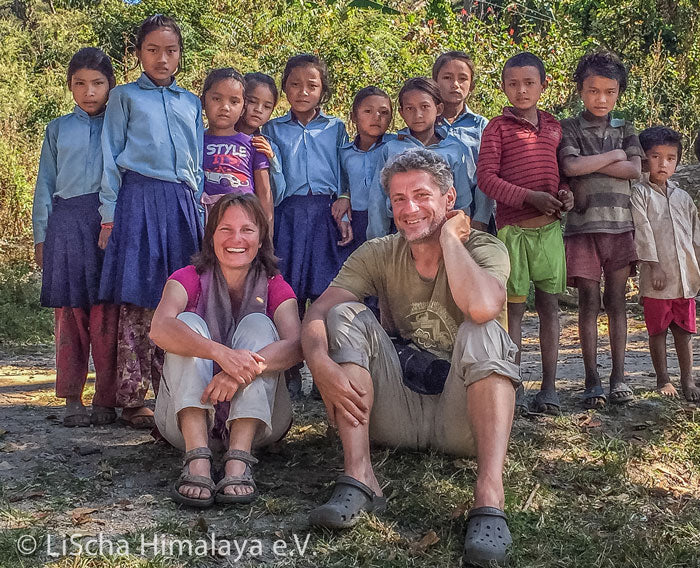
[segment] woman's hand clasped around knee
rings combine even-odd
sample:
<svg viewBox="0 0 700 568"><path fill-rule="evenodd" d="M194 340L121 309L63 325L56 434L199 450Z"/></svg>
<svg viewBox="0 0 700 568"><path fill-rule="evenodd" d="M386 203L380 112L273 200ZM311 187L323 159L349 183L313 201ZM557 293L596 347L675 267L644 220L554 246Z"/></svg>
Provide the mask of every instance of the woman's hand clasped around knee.
<svg viewBox="0 0 700 568"><path fill-rule="evenodd" d="M244 387L249 384L267 368L264 357L253 351L242 349L232 349L220 345L220 352L214 359L223 370L215 376L204 391L201 399L203 404L209 399L213 403L231 399L240 387Z"/></svg>

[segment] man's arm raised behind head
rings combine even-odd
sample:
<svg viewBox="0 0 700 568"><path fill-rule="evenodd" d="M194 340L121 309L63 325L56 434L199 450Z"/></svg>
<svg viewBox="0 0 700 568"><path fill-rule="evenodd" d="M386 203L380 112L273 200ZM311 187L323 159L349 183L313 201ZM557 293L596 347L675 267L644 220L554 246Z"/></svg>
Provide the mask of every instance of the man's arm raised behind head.
<svg viewBox="0 0 700 568"><path fill-rule="evenodd" d="M479 324L485 323L499 316L506 300L506 292L503 282L486 270L478 265L465 246L470 234L469 219L462 211L453 211L448 214L448 221L443 225L440 238L445 266L450 290L455 302L467 319ZM507 253L504 261L507 263Z"/></svg>

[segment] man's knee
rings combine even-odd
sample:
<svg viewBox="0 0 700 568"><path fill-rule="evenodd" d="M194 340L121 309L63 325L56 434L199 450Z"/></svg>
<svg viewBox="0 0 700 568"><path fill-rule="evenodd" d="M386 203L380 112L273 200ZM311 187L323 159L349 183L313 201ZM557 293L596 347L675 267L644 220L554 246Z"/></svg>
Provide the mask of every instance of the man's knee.
<svg viewBox="0 0 700 568"><path fill-rule="evenodd" d="M333 306L329 311L326 317L326 324L329 338L335 338L338 334L343 335L345 330L350 326L365 332L372 324L378 324L376 318L369 308L365 304L358 302L345 302Z"/></svg>
<svg viewBox="0 0 700 568"><path fill-rule="evenodd" d="M458 332L451 365L456 366L462 378L467 386L492 374L500 375L509 379L515 384L519 383L519 368L516 362L517 347L502 326L497 321L493 320L482 324L466 321L461 324Z"/></svg>

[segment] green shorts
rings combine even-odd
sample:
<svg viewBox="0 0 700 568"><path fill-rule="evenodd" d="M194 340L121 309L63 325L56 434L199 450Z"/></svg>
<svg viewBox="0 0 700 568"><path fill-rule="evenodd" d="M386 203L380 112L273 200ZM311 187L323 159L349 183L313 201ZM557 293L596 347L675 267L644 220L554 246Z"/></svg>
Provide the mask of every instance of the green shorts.
<svg viewBox="0 0 700 568"><path fill-rule="evenodd" d="M559 220L539 228L523 228L513 225L506 225L499 230L497 236L505 244L510 256L511 269L507 287L508 302L515 303L525 302L530 288L531 280L537 289L550 294L558 294L565 291L566 283L566 272L565 251L563 241L561 225Z"/></svg>

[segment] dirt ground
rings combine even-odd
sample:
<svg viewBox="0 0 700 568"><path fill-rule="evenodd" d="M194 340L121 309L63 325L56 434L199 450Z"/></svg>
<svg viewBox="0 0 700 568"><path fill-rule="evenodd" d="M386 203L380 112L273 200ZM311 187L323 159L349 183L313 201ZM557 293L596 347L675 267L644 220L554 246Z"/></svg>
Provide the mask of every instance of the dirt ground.
<svg viewBox="0 0 700 568"><path fill-rule="evenodd" d="M19 528L39 522L46 531L57 534L93 534L124 535L147 529L153 532L188 533L193 530L218 528L231 536L244 524L247 531L257 530L267 538L306 532L306 514L328 494L328 487L342 468L338 441L326 428L322 403L307 398L295 404L296 423L286 440L264 453L255 474L263 496L252 508L198 511L178 509L169 496L170 487L180 473L180 453L162 442L156 443L148 432L129 429L119 425L68 429L61 426L62 402L53 397L54 378L53 353L50 347L0 354L0 489L10 508L0 519L0 528ZM579 402L583 372L574 312L562 314L562 336L558 374L564 414L583 414ZM630 318L626 362L629 384L639 393L653 389L655 385L643 322ZM632 432L643 430L655 407L665 404L656 397L641 397L613 416L601 413L598 418L605 423L615 422L615 428ZM535 317L528 313L523 358L523 374L530 395L537 391L540 371ZM606 331L601 322L600 375L605 378L610 371ZM678 370L671 342L669 346L669 370L677 385ZM532 419L519 418L514 425L515 433L533 428Z"/></svg>

